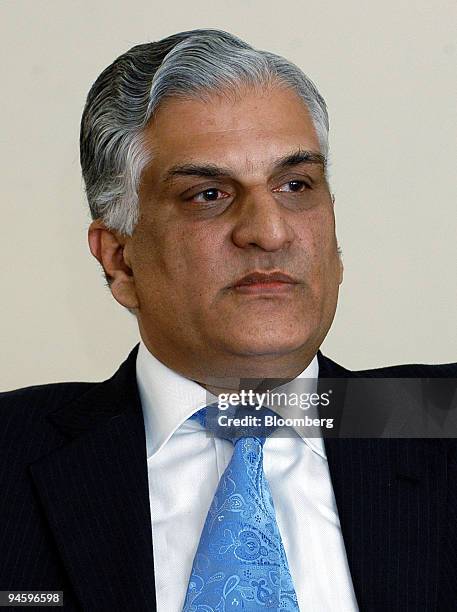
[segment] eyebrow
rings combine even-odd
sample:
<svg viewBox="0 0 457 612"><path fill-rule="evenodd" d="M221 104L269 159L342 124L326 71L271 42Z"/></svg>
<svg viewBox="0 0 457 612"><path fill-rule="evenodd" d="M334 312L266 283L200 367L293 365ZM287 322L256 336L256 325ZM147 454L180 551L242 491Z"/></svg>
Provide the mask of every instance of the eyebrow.
<svg viewBox="0 0 457 612"><path fill-rule="evenodd" d="M178 176L195 176L209 178L232 177L232 170L212 164L196 164L190 163L171 167L164 175L163 181L168 182ZM299 149L276 159L273 165L273 171L276 171L303 164L316 164L321 165L324 169L326 166L326 159L324 155L318 152L307 150Z"/></svg>

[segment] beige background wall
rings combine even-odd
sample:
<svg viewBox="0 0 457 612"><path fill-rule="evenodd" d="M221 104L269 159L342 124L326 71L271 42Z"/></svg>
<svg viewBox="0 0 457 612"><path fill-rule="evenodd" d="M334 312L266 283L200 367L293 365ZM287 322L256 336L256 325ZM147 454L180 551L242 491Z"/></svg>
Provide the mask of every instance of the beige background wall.
<svg viewBox="0 0 457 612"><path fill-rule="evenodd" d="M138 0L0 0L1 103L1 288L1 389L62 380L96 380L110 375L137 340L135 319L112 300L85 243L89 219L82 189L78 157L79 120L88 89L103 68L134 44L157 39L184 29L215 27L229 30L257 46L277 52L296 62L314 79L327 100L331 117L332 182L336 197L338 231L346 269L337 318L323 348L328 355L352 368L407 362L443 362L456 360L456 193L455 170L457 134L456 39L457 6L454 0L329 1L283 0L172 1Z"/></svg>

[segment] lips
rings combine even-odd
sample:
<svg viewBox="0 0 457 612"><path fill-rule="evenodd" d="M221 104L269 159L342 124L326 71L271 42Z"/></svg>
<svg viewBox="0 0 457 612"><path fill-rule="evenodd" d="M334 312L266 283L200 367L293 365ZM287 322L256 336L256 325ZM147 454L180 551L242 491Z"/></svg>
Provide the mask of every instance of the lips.
<svg viewBox="0 0 457 612"><path fill-rule="evenodd" d="M257 285L266 285L291 284L297 284L297 281L287 274L280 272L263 273L261 272L253 272L243 277L234 284L233 288Z"/></svg>

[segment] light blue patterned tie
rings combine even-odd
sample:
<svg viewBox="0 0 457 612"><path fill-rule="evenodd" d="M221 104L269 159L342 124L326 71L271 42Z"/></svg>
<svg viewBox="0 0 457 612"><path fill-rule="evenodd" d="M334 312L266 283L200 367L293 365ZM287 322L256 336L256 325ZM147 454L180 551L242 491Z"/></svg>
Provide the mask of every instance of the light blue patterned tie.
<svg viewBox="0 0 457 612"><path fill-rule="evenodd" d="M221 478L205 522L191 572L183 612L215 612L242 611L246 612L277 611L299 611L297 599L277 523L270 488L263 471L263 445L266 438L256 436L252 435L231 440L234 444L233 456ZM206 408L193 415L205 426Z"/></svg>

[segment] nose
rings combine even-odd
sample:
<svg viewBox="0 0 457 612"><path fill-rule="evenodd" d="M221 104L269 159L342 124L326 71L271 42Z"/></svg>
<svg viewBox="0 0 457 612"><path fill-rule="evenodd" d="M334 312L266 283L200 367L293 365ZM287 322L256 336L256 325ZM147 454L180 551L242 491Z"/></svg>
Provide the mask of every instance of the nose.
<svg viewBox="0 0 457 612"><path fill-rule="evenodd" d="M238 216L232 234L232 239L235 245L241 248L256 246L266 251L277 251L287 247L293 239L293 231L287 221L284 209L275 199L271 192L260 191L244 196L237 209Z"/></svg>

